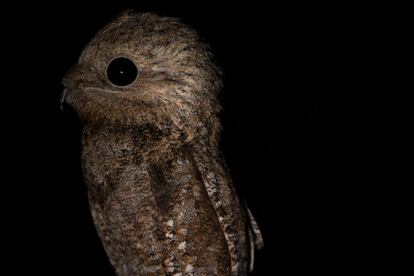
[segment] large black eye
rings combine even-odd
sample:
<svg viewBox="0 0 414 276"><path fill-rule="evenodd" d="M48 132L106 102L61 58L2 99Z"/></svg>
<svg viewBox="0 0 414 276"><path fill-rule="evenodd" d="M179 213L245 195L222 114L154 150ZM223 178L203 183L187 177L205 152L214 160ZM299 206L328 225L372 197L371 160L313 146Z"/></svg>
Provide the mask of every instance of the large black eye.
<svg viewBox="0 0 414 276"><path fill-rule="evenodd" d="M111 61L107 68L107 76L110 82L117 86L126 86L134 82L138 74L138 70L135 64L129 59L124 57L119 57L121 58L116 58Z"/></svg>

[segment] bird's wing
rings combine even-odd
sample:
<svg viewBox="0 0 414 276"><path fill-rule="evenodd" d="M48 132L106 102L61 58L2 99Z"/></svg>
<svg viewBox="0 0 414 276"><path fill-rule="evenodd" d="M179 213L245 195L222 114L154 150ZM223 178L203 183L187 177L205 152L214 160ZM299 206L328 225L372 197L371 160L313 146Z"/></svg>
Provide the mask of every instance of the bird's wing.
<svg viewBox="0 0 414 276"><path fill-rule="evenodd" d="M248 240L252 240L257 244L256 248L260 247L262 243L260 231L254 219L249 210L243 213L243 207L240 203L235 190L230 176L223 162L219 157L215 158L210 158L205 155L194 152L193 157L196 165L199 170L209 198L214 208L222 230L226 239L231 262L232 275L247 275L249 253L248 250ZM248 219L249 229L246 234L246 221ZM250 261L254 260L250 256ZM248 266L251 268L252 264Z"/></svg>
<svg viewBox="0 0 414 276"><path fill-rule="evenodd" d="M250 273L253 270L254 266L254 254L255 250L258 250L262 248L264 243L263 240L262 234L254 217L247 205L245 201L243 201L245 210L246 210L247 219L248 227L248 233L249 255L249 269Z"/></svg>

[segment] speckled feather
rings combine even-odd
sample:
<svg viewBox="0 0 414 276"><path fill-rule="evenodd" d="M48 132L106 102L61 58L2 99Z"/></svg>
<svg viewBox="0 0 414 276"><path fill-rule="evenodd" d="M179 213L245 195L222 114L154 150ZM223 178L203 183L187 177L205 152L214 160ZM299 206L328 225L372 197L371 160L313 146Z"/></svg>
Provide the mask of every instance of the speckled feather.
<svg viewBox="0 0 414 276"><path fill-rule="evenodd" d="M87 185L91 211L99 235L117 275L246 275L253 262L254 247L260 248L263 242L255 220L245 205L240 203L228 172L218 149L218 142L221 126L217 116L220 106L217 97L222 85L219 70L212 60L212 56L207 45L200 40L196 32L176 19L159 17L153 14L141 14L126 10L99 32L84 49L77 64L70 70L64 80L66 102L74 108L82 123L82 164L84 177ZM107 78L106 71L109 62L116 57L126 57L134 61L139 69L139 76L135 82L125 87L114 86Z"/></svg>

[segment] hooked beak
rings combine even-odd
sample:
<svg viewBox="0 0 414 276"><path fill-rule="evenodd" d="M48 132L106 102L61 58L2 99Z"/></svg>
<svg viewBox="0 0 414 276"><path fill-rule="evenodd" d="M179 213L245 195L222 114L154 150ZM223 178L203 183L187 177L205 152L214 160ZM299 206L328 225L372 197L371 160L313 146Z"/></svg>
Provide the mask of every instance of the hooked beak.
<svg viewBox="0 0 414 276"><path fill-rule="evenodd" d="M77 69L75 69L79 66L74 65L76 66L72 66L65 75L63 79L62 78L63 91L60 98L60 107L61 111L64 111L64 104L67 103L66 100L68 96L70 93L70 91L73 87L73 83L75 83L77 79L76 76Z"/></svg>
<svg viewBox="0 0 414 276"><path fill-rule="evenodd" d="M64 103L66 103L67 90L65 87L61 95L60 100L60 108L62 112L64 111L63 108Z"/></svg>

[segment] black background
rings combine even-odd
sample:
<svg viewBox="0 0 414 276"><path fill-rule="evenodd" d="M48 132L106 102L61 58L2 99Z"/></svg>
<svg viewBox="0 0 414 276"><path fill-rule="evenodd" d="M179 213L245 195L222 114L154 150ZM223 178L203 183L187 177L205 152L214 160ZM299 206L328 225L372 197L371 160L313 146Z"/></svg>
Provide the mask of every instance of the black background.
<svg viewBox="0 0 414 276"><path fill-rule="evenodd" d="M264 235L265 246L257 255L254 275L279 275L338 274L344 271L355 271L358 266L368 262L366 257L373 235L366 227L372 218L371 207L364 208L371 196L376 157L376 133L380 122L375 95L379 81L377 73L380 60L377 45L380 20L373 9L359 5L294 4L290 1L226 5L211 1L190 4L134 1L89 5L68 2L4 9L2 13L11 15L5 25L9 31L6 44L18 53L6 52L6 58L12 58L8 91L14 99L13 105L4 104L7 111L10 143L4 149L12 153L8 162L12 176L12 193L4 193L4 202L11 221L6 228L15 234L6 239L11 249L7 255L13 257L2 266L5 275L114 275L97 236L88 210L87 197L80 170L79 126L73 114L60 112L59 97L62 90L61 79L70 66L75 63L83 47L103 25L123 10L133 8L179 18L196 29L211 46L217 60L224 72L223 111L221 115L224 128L221 145L236 186L255 215Z"/></svg>

